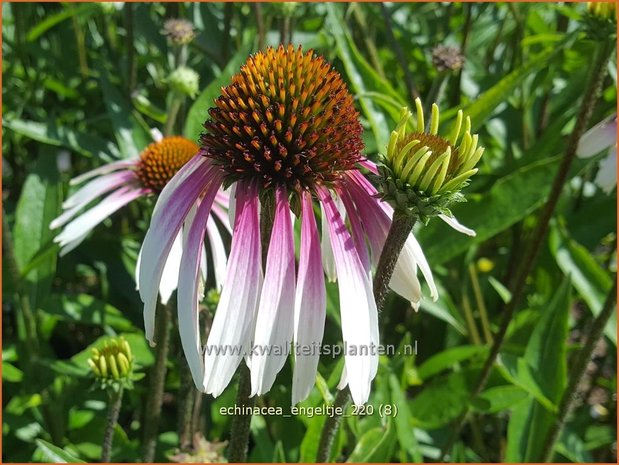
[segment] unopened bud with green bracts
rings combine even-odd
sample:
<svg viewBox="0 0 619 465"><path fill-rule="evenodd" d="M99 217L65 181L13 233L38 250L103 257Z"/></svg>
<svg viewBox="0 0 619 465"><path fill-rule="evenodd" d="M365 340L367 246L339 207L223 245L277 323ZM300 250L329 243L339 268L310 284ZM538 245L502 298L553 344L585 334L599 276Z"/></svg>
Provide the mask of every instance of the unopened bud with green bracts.
<svg viewBox="0 0 619 465"><path fill-rule="evenodd" d="M97 381L101 383L103 388L112 385L121 385L124 387L131 387L134 361L130 345L126 339L122 336L117 338L111 338L105 341L102 347L92 349L92 355L88 360L88 364Z"/></svg>
<svg viewBox="0 0 619 465"><path fill-rule="evenodd" d="M173 71L166 79L166 81L169 85L171 89L181 95L185 95L191 98L195 98L199 90L199 74L194 70L185 66L180 66Z"/></svg>
<svg viewBox="0 0 619 465"><path fill-rule="evenodd" d="M416 118L413 131L409 131L409 122L413 120L412 115L406 107L401 110L400 120L396 128L391 134L386 155L382 157L379 167L381 189L384 200L389 201L396 210L407 211L415 215L425 222L431 217L440 214L449 214L448 205L453 202L463 200L460 191L477 171L476 165L484 152L484 148L478 145L479 139L478 134L471 134L471 120L460 110L450 131L445 135L439 135L439 110L437 105L433 103L429 125L426 131L424 113L420 99L416 99Z"/></svg>
<svg viewBox="0 0 619 465"><path fill-rule="evenodd" d="M587 13L583 18L586 34L592 39L598 41L614 41L616 36L616 2L587 2Z"/></svg>

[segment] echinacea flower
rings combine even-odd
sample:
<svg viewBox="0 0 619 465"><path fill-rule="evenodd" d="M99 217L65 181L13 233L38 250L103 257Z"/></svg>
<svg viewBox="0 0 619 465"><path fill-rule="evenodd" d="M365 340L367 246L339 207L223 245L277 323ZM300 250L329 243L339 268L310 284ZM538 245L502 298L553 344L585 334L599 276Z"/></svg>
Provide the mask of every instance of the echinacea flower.
<svg viewBox="0 0 619 465"><path fill-rule="evenodd" d="M591 128L580 139L577 149L577 156L581 158L589 158L596 155L604 150L608 150L608 155L600 163L598 171L594 182L608 195L617 185L617 115L615 113Z"/></svg>
<svg viewBox="0 0 619 465"><path fill-rule="evenodd" d="M318 347L322 340L326 315L325 275L338 281L343 339L347 347L342 387L348 384L355 404L365 403L378 367L378 317L372 289L371 268L378 261L390 224L390 207L376 199L377 192L361 173L362 130L351 96L339 74L324 59L309 51L282 46L252 55L216 100L200 140L202 150L173 177L160 195L142 249L143 264L139 278L147 338L153 341L156 289L175 236L183 226L189 232L182 256L178 290L179 327L183 348L197 388L216 396L226 388L243 357L251 370L251 395L267 393L286 360L291 342L296 360L291 397L295 404L307 397L314 383L319 357ZM221 296L204 349L199 332L198 287L199 259L205 228L215 195L222 185L231 186L231 212L234 224L229 262ZM416 303L422 298L416 272L417 263L434 291L431 274L419 246L411 234L391 284L394 289ZM295 239L291 211L302 222L298 264L295 259ZM321 233L316 218L316 203L322 211ZM270 237L263 237L262 225L273 226Z"/></svg>
<svg viewBox="0 0 619 465"><path fill-rule="evenodd" d="M198 152L199 148L195 143L181 136L162 137L155 131L154 136L156 140L145 148L138 158L118 161L107 164L85 173L71 180L70 185L79 185L88 181L63 203L64 212L50 223L51 230L62 227L62 231L53 239L61 246L60 256L64 255L79 245L95 227L119 209L137 198L160 193L166 184L182 166ZM176 287L182 247L182 238L180 234L175 239L160 288L162 302L166 303ZM224 267L226 259L221 238L214 227L211 232L214 261L219 270ZM226 218L227 195L220 191L216 196L218 205L212 211L222 218Z"/></svg>

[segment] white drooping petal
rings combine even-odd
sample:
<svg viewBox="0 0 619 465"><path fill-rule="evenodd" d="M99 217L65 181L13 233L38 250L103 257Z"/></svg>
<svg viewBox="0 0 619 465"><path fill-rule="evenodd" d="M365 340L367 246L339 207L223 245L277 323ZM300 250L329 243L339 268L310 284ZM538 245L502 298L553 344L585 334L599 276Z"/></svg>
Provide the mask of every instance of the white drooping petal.
<svg viewBox="0 0 619 465"><path fill-rule="evenodd" d="M199 301L201 297L200 265L204 244L204 235L214 197L219 186L211 183L204 197L200 202L194 216L185 226L187 230L186 239L182 246L182 260L177 271L178 287L178 320L180 337L184 353L189 366L196 387L201 390L203 387L204 371L200 337L199 316ZM176 238L182 243L181 233Z"/></svg>
<svg viewBox="0 0 619 465"><path fill-rule="evenodd" d="M325 219L325 215L324 208L321 203L321 234L322 238L321 245L321 254L324 271L329 282L333 282L337 281L337 275L330 239L329 227ZM345 209L342 201L338 198L335 199L337 208L341 216L345 221Z"/></svg>
<svg viewBox="0 0 619 465"><path fill-rule="evenodd" d="M229 383L244 355L249 349L262 282L262 274L259 211L257 188L254 184L243 183L238 190L236 198L236 218L225 282L204 352L205 362L204 391L218 397Z"/></svg>
<svg viewBox="0 0 619 465"><path fill-rule="evenodd" d="M269 391L277 375L287 360L293 335L295 287L295 259L294 238L286 187L277 187L275 194L275 208L273 225L266 262L265 275L256 319L254 339L254 349L251 359L251 395L261 395Z"/></svg>
<svg viewBox="0 0 619 465"><path fill-rule="evenodd" d="M151 128L150 131L151 136L154 142L160 142L163 138L164 137L161 131L157 128Z"/></svg>
<svg viewBox="0 0 619 465"><path fill-rule="evenodd" d="M389 285L392 290L406 299L410 301L413 307L418 306L422 298L420 283L417 277L417 264L410 248L404 247L396 263Z"/></svg>
<svg viewBox="0 0 619 465"><path fill-rule="evenodd" d="M318 194L326 215L338 278L343 339L346 346L345 361L348 383L353 401L358 405L365 403L369 397L371 382L376 373L378 362L378 317L372 289L372 283L358 255L351 236L347 229L334 201L326 189L320 188Z"/></svg>
<svg viewBox="0 0 619 465"><path fill-rule="evenodd" d="M329 234L329 230L324 209L321 203L321 253L323 268L329 282L336 282L337 277L331 244Z"/></svg>
<svg viewBox="0 0 619 465"><path fill-rule="evenodd" d="M411 232L404 246L403 253L410 254L419 267L429 287L432 298L435 302L438 298L438 292L430 267L420 246L414 235Z"/></svg>
<svg viewBox="0 0 619 465"><path fill-rule="evenodd" d="M159 288L161 303L165 305L169 300L172 294L177 288L179 277L179 272L183 250L182 231L179 231L171 247L162 272Z"/></svg>
<svg viewBox="0 0 619 465"><path fill-rule="evenodd" d="M476 232L473 230L461 224L455 217L451 217L441 213L438 217L455 230L459 232L472 237L476 237Z"/></svg>
<svg viewBox="0 0 619 465"><path fill-rule="evenodd" d="M578 157L583 158L589 158L599 153L606 148L616 145L617 139L617 126L616 113L591 128L581 137L576 152Z"/></svg>
<svg viewBox="0 0 619 465"><path fill-rule="evenodd" d="M214 274L216 285L219 290L223 287L226 274L227 262L227 257L223 241L221 235L213 217L210 215L207 225L207 230L212 258L214 269Z"/></svg>
<svg viewBox="0 0 619 465"><path fill-rule="evenodd" d="M236 215L236 205L237 207L236 197L237 183L233 183L226 191L229 197L228 212L228 223L231 228L234 228L235 221Z"/></svg>
<svg viewBox="0 0 619 465"><path fill-rule="evenodd" d="M348 218L350 223L353 238L357 252L362 263L371 277L371 266L370 257L367 244L365 238L365 234L360 216L351 197L347 191L338 192L338 194L343 203Z"/></svg>
<svg viewBox="0 0 619 465"><path fill-rule="evenodd" d="M294 353L295 363L292 388L292 404L294 405L307 398L315 382L320 353L319 349L323 338L326 315L326 294L323 270L321 260L320 242L310 194L306 192L302 194L302 213L301 240L294 312L294 340L295 344Z"/></svg>
<svg viewBox="0 0 619 465"><path fill-rule="evenodd" d="M154 208L150 226L143 242L140 267L138 276L140 297L144 303L144 321L146 338L153 344L156 305L159 292L159 286L165 265L171 248L189 212L200 195L209 184L219 184L221 180L221 174L211 166L204 157L199 158L194 157L178 171L161 192Z"/></svg>
<svg viewBox="0 0 619 465"><path fill-rule="evenodd" d="M80 175L70 180L70 185L76 185L94 177L110 173L117 170L126 168L135 167L139 160L140 159L133 159L129 160L122 160L106 164L87 172Z"/></svg>
<svg viewBox="0 0 619 465"><path fill-rule="evenodd" d="M617 147L613 146L610 150L607 158L603 159L600 163L598 172L595 179L595 183L602 188L603 191L608 194L616 187L617 183Z"/></svg>
<svg viewBox="0 0 619 465"><path fill-rule="evenodd" d="M54 238L54 242L58 242L62 248L69 243L74 243L78 239L84 239L89 232L96 226L120 208L136 198L145 194L145 190L126 187L122 187L109 195L98 204L73 220L65 226L60 234ZM61 251L61 256L68 251Z"/></svg>

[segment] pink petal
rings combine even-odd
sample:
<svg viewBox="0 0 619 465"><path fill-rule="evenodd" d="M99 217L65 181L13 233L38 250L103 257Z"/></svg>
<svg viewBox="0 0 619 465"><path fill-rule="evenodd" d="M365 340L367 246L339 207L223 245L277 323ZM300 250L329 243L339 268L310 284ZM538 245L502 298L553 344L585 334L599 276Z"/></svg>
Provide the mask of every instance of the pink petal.
<svg viewBox="0 0 619 465"><path fill-rule="evenodd" d="M286 187L276 187L275 215L266 262L265 277L261 293L255 328L254 344L258 350L252 353L251 366L252 395L261 395L269 391L277 375L286 361L293 334L295 283L295 259L294 238Z"/></svg>
<svg viewBox="0 0 619 465"><path fill-rule="evenodd" d="M354 243L332 198L327 189L319 188L318 194L325 210L338 277L343 339L348 348L345 359L348 382L353 400L358 405L365 403L369 397L371 382L376 373L378 362L377 348L378 344L378 322L376 306L374 300L371 281L357 253ZM351 352L356 349L356 353Z"/></svg>
<svg viewBox="0 0 619 465"><path fill-rule="evenodd" d="M258 192L255 184L241 182L236 197L236 217L228 266L225 282L205 349L205 364L204 391L218 397L229 383L246 351L249 349L262 282L262 274Z"/></svg>
<svg viewBox="0 0 619 465"><path fill-rule="evenodd" d="M184 353L190 368L196 387L201 390L203 386L204 373L200 338L199 311L200 265L204 243L204 236L211 207L219 185L212 182L207 189L204 198L199 203L197 211L189 228L183 251L178 278L178 317L180 337Z"/></svg>
<svg viewBox="0 0 619 465"><path fill-rule="evenodd" d="M326 313L326 291L321 259L320 239L314 214L311 195L305 191L302 199L301 211L302 220L300 255L296 288L294 320L295 362L292 389L292 404L295 405L306 398L314 385L319 361L319 348L323 338Z"/></svg>
<svg viewBox="0 0 619 465"><path fill-rule="evenodd" d="M145 335L149 341L153 342L155 312L159 285L167 258L173 243L194 203L209 184L219 185L221 181L221 173L203 159L187 167L192 161L185 165L166 186L160 194L154 209L150 226L143 243L139 280L139 290L144 306Z"/></svg>

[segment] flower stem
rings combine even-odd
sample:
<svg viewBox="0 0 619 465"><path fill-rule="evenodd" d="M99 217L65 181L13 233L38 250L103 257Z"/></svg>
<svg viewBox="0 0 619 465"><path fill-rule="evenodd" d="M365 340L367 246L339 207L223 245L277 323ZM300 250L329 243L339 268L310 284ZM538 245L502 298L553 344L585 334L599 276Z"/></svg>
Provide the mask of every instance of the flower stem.
<svg viewBox="0 0 619 465"><path fill-rule="evenodd" d="M416 221L416 217L396 210L393 215L393 220L378 263L373 285L375 301L379 311L382 309L392 275L399 256Z"/></svg>
<svg viewBox="0 0 619 465"><path fill-rule="evenodd" d="M143 462L153 462L155 455L163 395L167 368L166 366L169 344L170 309L168 305L160 305L157 312L156 331L156 341L158 341L155 351L155 363L152 368L148 395L144 417L143 440Z"/></svg>
<svg viewBox="0 0 619 465"><path fill-rule="evenodd" d="M178 425L179 447L182 452L188 451L192 447L193 429L192 421L195 395L196 390L194 386L192 375L185 357L181 350L179 350L178 361L179 359L180 385L178 393Z"/></svg>
<svg viewBox="0 0 619 465"><path fill-rule="evenodd" d="M235 415L232 420L230 440L228 451L228 463L242 463L246 461L247 455L251 421L252 415L250 414ZM256 397L250 397L251 389L251 381L249 368L242 361L239 370L239 386L236 401L236 406L246 411L245 407L252 407L255 405Z"/></svg>
<svg viewBox="0 0 619 465"><path fill-rule="evenodd" d="M396 210L394 213L392 223L379 260L373 284L374 296L378 311L382 309L392 275L399 256L416 221L416 217ZM330 457L334 439L341 423L342 415L334 415L327 418L323 426L321 433L317 457L317 463L326 462ZM334 407L343 407L342 412L350 401L350 393L347 388L338 392L334 402Z"/></svg>
<svg viewBox="0 0 619 465"><path fill-rule="evenodd" d="M110 462L114 432L118 419L122 403L123 391L123 387L119 386L118 391L111 391L110 400L107 415L103 441L102 447L101 460L105 464Z"/></svg>
<svg viewBox="0 0 619 465"><path fill-rule="evenodd" d="M174 125L176 121L177 117L183 101L183 97L177 95L174 91L173 93L168 111L168 113L163 132L165 136L173 135L174 130Z"/></svg>
<svg viewBox="0 0 619 465"><path fill-rule="evenodd" d="M18 314L23 322L22 328L24 328L20 335L26 341L24 348L28 355L28 361L31 363L35 361L38 351L38 342L37 321L35 313L32 310L26 287L18 265L13 246L11 235L11 230L7 220L6 213L3 208L2 215L2 255L7 263L8 275L12 277L13 284L15 291L15 298L18 303L20 312Z"/></svg>
<svg viewBox="0 0 619 465"><path fill-rule="evenodd" d="M340 415L327 416L321 434L318 449L316 463L325 463L329 461L334 441L343 417ZM350 389L346 388L340 391L339 391L333 403L333 408L341 407L344 412L351 398L349 390Z"/></svg>
<svg viewBox="0 0 619 465"><path fill-rule="evenodd" d="M511 291L512 299L497 313L503 315L500 327L497 333L476 385L471 394L473 398L480 394L485 387L494 364L504 341L510 323L524 292L526 281L534 266L548 229L549 224L564 186L568 178L570 169L575 156L578 143L588 124L592 112L600 93L606 69L614 44L609 41L602 43L597 49L574 129L569 138L565 153L556 175L547 201L539 215L536 228L532 235L532 240L526 250ZM441 452L441 462L446 458L468 416L468 408L454 423L451 429L451 436Z"/></svg>
<svg viewBox="0 0 619 465"><path fill-rule="evenodd" d="M553 456L554 446L562 431L565 425L567 416L570 414L575 402L577 388L586 372L588 364L591 359L595 346L603 334L604 329L615 309L615 305L617 289L617 281L615 277L613 286L609 293L601 311L595 319L586 339L584 346L578 354L570 375L568 385L565 390L559 405L557 417L550 430L544 442L544 448L541 454L540 458L542 462L550 462Z"/></svg>

